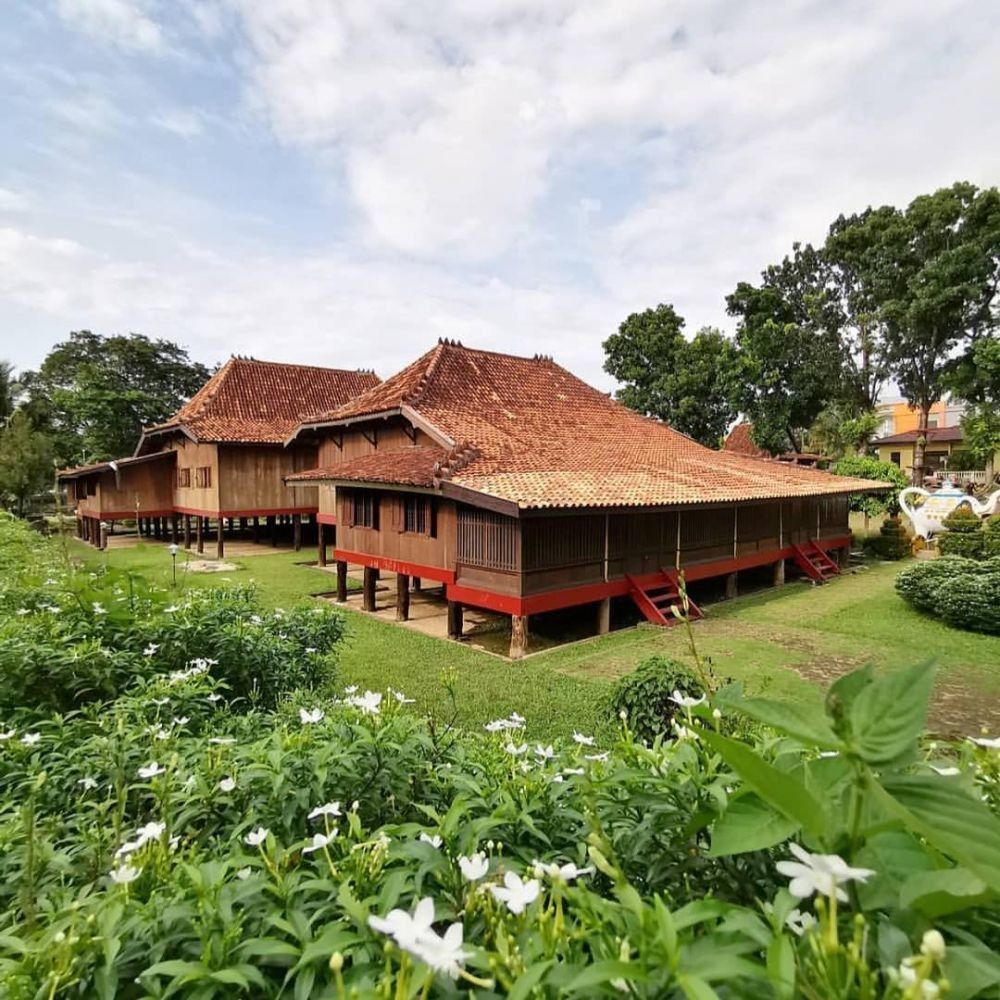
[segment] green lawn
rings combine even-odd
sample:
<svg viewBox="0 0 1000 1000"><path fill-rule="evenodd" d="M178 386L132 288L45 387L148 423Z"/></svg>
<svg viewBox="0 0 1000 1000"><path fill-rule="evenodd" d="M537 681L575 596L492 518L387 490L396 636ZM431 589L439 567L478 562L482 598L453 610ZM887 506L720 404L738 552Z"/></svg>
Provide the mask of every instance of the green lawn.
<svg viewBox="0 0 1000 1000"><path fill-rule="evenodd" d="M819 588L801 582L709 607L706 618L692 627L700 655L711 660L718 677L738 679L752 690L799 700L819 697L820 685L858 665L870 662L880 669L900 668L931 657L941 665L931 724L937 729L970 732L983 725L1000 731L1000 639L958 631L911 611L892 590L899 564L876 563ZM516 710L528 717L532 736L567 734L578 728L589 733L599 726L600 703L612 680L633 669L643 658L656 654L690 660L686 630L642 626L539 653L515 664L467 646L436 639L348 610L349 638L341 659L344 682L373 687L394 687L417 699L418 708L449 719L451 706L440 676L445 669L453 674L460 723L477 725ZM182 586L212 585L224 580L257 583L265 604L287 607L311 594L332 589L333 577L305 564L315 553L306 550L232 560L239 568L233 573L214 575L178 574ZM73 542L87 563L128 567L162 583L170 583L170 561L162 545L146 544L101 554Z"/></svg>

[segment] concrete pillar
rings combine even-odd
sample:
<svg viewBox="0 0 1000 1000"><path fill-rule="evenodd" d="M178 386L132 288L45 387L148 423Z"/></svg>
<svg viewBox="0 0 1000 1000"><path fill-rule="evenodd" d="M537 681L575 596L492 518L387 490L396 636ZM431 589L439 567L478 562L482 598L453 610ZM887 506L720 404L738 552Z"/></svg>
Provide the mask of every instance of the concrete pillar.
<svg viewBox="0 0 1000 1000"><path fill-rule="evenodd" d="M410 577L406 574L397 574L397 582L396 621L409 621L410 596Z"/></svg>
<svg viewBox="0 0 1000 1000"><path fill-rule="evenodd" d="M102 551L107 549L108 526L104 521L100 521L98 526L99 536L99 547Z"/></svg>
<svg viewBox="0 0 1000 1000"><path fill-rule="evenodd" d="M597 612L597 631L599 635L607 634L610 630L610 612L611 602L610 598L605 598L598 603Z"/></svg>
<svg viewBox="0 0 1000 1000"><path fill-rule="evenodd" d="M376 610L376 585L378 574L376 569L369 567L365 567L363 577L363 610L373 612Z"/></svg>
<svg viewBox="0 0 1000 1000"><path fill-rule="evenodd" d="M454 639L461 639L463 632L463 605L459 602L449 600L447 604L448 632L448 637Z"/></svg>
<svg viewBox="0 0 1000 1000"><path fill-rule="evenodd" d="M183 544L185 549L190 550L192 542L191 527L191 517L187 514L183 514Z"/></svg>
<svg viewBox="0 0 1000 1000"><path fill-rule="evenodd" d="M217 536L216 555L219 560L223 559L224 555L224 528L225 520L221 517L217 519Z"/></svg>
<svg viewBox="0 0 1000 1000"><path fill-rule="evenodd" d="M726 600L738 597L738 572L732 572L726 576L725 593Z"/></svg>
<svg viewBox="0 0 1000 1000"><path fill-rule="evenodd" d="M785 560L782 559L773 564L773 586L780 587L785 584Z"/></svg>
<svg viewBox="0 0 1000 1000"><path fill-rule="evenodd" d="M526 654L528 645L528 615L511 615L511 632L510 659L520 659Z"/></svg>
<svg viewBox="0 0 1000 1000"><path fill-rule="evenodd" d="M347 599L347 561L338 560L336 564L337 588L337 594L336 599L338 603L346 603Z"/></svg>
<svg viewBox="0 0 1000 1000"><path fill-rule="evenodd" d="M325 527L323 524L317 524L318 565L324 568L327 564L327 545Z"/></svg>
<svg viewBox="0 0 1000 1000"><path fill-rule="evenodd" d="M196 529L196 550L198 554L204 554L204 518L197 514L195 521Z"/></svg>
<svg viewBox="0 0 1000 1000"><path fill-rule="evenodd" d="M300 551L302 538L301 529L301 514L292 514L293 538L293 547L296 552Z"/></svg>

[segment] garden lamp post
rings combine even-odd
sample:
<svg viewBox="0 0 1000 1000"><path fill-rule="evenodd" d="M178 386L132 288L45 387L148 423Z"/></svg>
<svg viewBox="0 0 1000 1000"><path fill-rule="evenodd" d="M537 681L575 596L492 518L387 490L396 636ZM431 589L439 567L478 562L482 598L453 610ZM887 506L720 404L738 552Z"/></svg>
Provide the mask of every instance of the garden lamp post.
<svg viewBox="0 0 1000 1000"><path fill-rule="evenodd" d="M167 548L172 558L172 575L173 587L176 588L176 563L179 547L177 543L173 543Z"/></svg>

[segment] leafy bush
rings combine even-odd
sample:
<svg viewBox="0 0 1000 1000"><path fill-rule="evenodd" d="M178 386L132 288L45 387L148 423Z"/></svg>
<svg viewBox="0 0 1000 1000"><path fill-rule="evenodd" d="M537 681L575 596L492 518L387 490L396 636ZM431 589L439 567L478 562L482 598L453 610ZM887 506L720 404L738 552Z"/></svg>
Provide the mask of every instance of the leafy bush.
<svg viewBox="0 0 1000 1000"><path fill-rule="evenodd" d="M677 694L687 697L697 698L703 695L701 685L690 669L677 661L662 656L654 656L641 661L632 672L620 678L613 687L607 701L607 711L613 722L621 718L626 719L630 729L637 738L652 743L656 737L670 734L675 717L684 714L682 706L674 699Z"/></svg>
<svg viewBox="0 0 1000 1000"><path fill-rule="evenodd" d="M893 516L884 520L881 526L879 535L869 539L866 547L874 554L883 559L893 561L908 557L911 553L911 543L910 538L905 527L898 517Z"/></svg>
<svg viewBox="0 0 1000 1000"><path fill-rule="evenodd" d="M943 557L939 559L919 563L904 570L896 580L896 591L916 609L940 618L954 627L993 634L1000 634L1000 558L978 561L956 557Z"/></svg>
<svg viewBox="0 0 1000 1000"><path fill-rule="evenodd" d="M991 558L1000 557L1000 514L996 514L988 518L984 526L984 554L986 558Z"/></svg>
<svg viewBox="0 0 1000 1000"><path fill-rule="evenodd" d="M981 519L974 513L968 505L963 503L952 511L941 523L945 530L938 538L938 549L944 555L953 555L973 559L983 558L985 553L985 538Z"/></svg>
<svg viewBox="0 0 1000 1000"><path fill-rule="evenodd" d="M869 456L851 456L840 459L831 470L837 475L879 481L891 484L892 489L877 493L851 494L849 498L849 509L870 516L877 516L886 512L893 513L898 512L898 497L900 491L910 485L906 476L898 466L891 462L885 462Z"/></svg>

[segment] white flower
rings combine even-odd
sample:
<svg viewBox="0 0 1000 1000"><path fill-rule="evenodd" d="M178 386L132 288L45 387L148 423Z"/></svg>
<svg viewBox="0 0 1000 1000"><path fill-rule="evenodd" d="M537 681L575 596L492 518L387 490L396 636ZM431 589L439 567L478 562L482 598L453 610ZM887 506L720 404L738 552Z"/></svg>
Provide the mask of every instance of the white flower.
<svg viewBox="0 0 1000 1000"><path fill-rule="evenodd" d="M565 779L562 774L556 774L550 779L554 783L563 783Z"/></svg>
<svg viewBox="0 0 1000 1000"><path fill-rule="evenodd" d="M712 716L714 720L718 721L722 719L722 713L719 708L715 708L712 712Z"/></svg>
<svg viewBox="0 0 1000 1000"><path fill-rule="evenodd" d="M166 740L170 738L170 734L169 730L162 726L160 726L152 730L153 737L158 740Z"/></svg>
<svg viewBox="0 0 1000 1000"><path fill-rule="evenodd" d="M511 721L522 724L527 720L517 712L511 712L509 717Z"/></svg>
<svg viewBox="0 0 1000 1000"><path fill-rule="evenodd" d="M81 786L85 790L90 790L98 788L98 782L92 776L86 776L77 780L77 784Z"/></svg>
<svg viewBox="0 0 1000 1000"><path fill-rule="evenodd" d="M946 951L946 947L944 939L940 932L934 929L930 929L924 933L921 944L920 950L923 955L928 956L938 961L944 960Z"/></svg>
<svg viewBox="0 0 1000 1000"><path fill-rule="evenodd" d="M585 759L589 761L602 762L606 762L609 758L609 752L607 752L589 755L585 755Z"/></svg>
<svg viewBox="0 0 1000 1000"><path fill-rule="evenodd" d="M190 720L190 718L186 716L182 716L180 717L173 717L172 723L177 726L183 726L187 724Z"/></svg>
<svg viewBox="0 0 1000 1000"><path fill-rule="evenodd" d="M2 732L0 732L0 742L6 741L11 739L16 733L16 729L12 728L12 729Z"/></svg>
<svg viewBox="0 0 1000 1000"><path fill-rule="evenodd" d="M118 858L128 855L139 849L141 845L137 840L135 841L127 841L120 846L115 853L115 857Z"/></svg>
<svg viewBox="0 0 1000 1000"><path fill-rule="evenodd" d="M504 874L504 886L493 885L489 887L492 894L497 900L505 903L509 911L515 915L520 914L539 896L540 884L537 879L522 881L521 877L513 872L509 871Z"/></svg>
<svg viewBox="0 0 1000 1000"><path fill-rule="evenodd" d="M159 699L155 698L151 699L151 703L156 706L161 707L167 705L171 699L168 697L164 697Z"/></svg>
<svg viewBox="0 0 1000 1000"><path fill-rule="evenodd" d="M419 840L429 844L435 848L440 848L442 844L442 839L440 835L430 835L422 831L419 836Z"/></svg>
<svg viewBox="0 0 1000 1000"><path fill-rule="evenodd" d="M166 768L153 761L148 765L139 769L137 773L139 778L146 779L150 779L166 772Z"/></svg>
<svg viewBox="0 0 1000 1000"><path fill-rule="evenodd" d="M706 697L703 695L697 698L690 697L685 695L676 688L670 696L670 700L681 707L688 708L692 708L705 703Z"/></svg>
<svg viewBox="0 0 1000 1000"><path fill-rule="evenodd" d="M807 931L816 926L817 922L816 918L813 914L795 909L790 912L786 918L785 923L787 927L800 937Z"/></svg>
<svg viewBox="0 0 1000 1000"><path fill-rule="evenodd" d="M306 654L315 654L318 650L314 647L306 647L304 651L305 651Z"/></svg>
<svg viewBox="0 0 1000 1000"><path fill-rule="evenodd" d="M206 697L210 702L214 703L222 700L222 695L213 692Z"/></svg>
<svg viewBox="0 0 1000 1000"><path fill-rule="evenodd" d="M577 744L585 746L593 746L595 742L595 738L584 735L578 732L574 731L572 738Z"/></svg>
<svg viewBox="0 0 1000 1000"><path fill-rule="evenodd" d="M512 742L508 742L505 746L504 749L507 753L513 756L521 756L526 752L528 748L527 744L516 745Z"/></svg>
<svg viewBox="0 0 1000 1000"><path fill-rule="evenodd" d="M912 959L904 959L898 971L899 983L908 996L913 996L912 990L919 982L920 988L920 994L923 1000L936 1000L940 995L940 987L933 981L920 978L912 965Z"/></svg>
<svg viewBox="0 0 1000 1000"><path fill-rule="evenodd" d="M508 721L508 720L503 719L494 720L484 726L485 730L492 733L502 731L511 728Z"/></svg>
<svg viewBox="0 0 1000 1000"><path fill-rule="evenodd" d="M164 823L160 822L149 822L137 830L137 846L141 846L150 841L159 840L166 828Z"/></svg>
<svg viewBox="0 0 1000 1000"><path fill-rule="evenodd" d="M209 744L220 745L230 745L235 743L237 739L230 737L213 737L208 740Z"/></svg>
<svg viewBox="0 0 1000 1000"><path fill-rule="evenodd" d="M245 843L253 847L259 846L265 842L269 831L265 828L259 826L254 830L250 831L244 838Z"/></svg>
<svg viewBox="0 0 1000 1000"><path fill-rule="evenodd" d="M594 873L595 869L590 866L581 869L577 867L575 863L571 862L562 865L551 863L546 863L536 860L534 864L535 873L541 876L546 876L553 880L568 883L580 877Z"/></svg>
<svg viewBox="0 0 1000 1000"><path fill-rule="evenodd" d="M238 869L236 873L237 878L241 880L245 880L249 878L252 872L251 866L245 866L245 867Z"/></svg>
<svg viewBox="0 0 1000 1000"><path fill-rule="evenodd" d="M459 867L462 875L465 880L471 882L477 881L481 879L487 874L489 866L489 862L484 852L477 852L470 857L464 856L459 856L458 861Z"/></svg>
<svg viewBox="0 0 1000 1000"><path fill-rule="evenodd" d="M401 909L394 909L384 918L370 916L368 920L369 926L381 933L391 936L401 948L413 953L429 932L433 934L434 906L433 899L427 896L418 902L412 915Z"/></svg>
<svg viewBox="0 0 1000 1000"><path fill-rule="evenodd" d="M330 802L315 808L308 814L308 819L315 819L321 816L331 816L338 817L342 815L339 801Z"/></svg>
<svg viewBox="0 0 1000 1000"><path fill-rule="evenodd" d="M585 770L582 768L566 768L563 772L563 776L570 776L581 775L585 773Z"/></svg>
<svg viewBox="0 0 1000 1000"><path fill-rule="evenodd" d="M325 835L321 833L314 834L310 845L303 848L301 853L311 853L325 848L335 837L337 832L335 828L330 835Z"/></svg>
<svg viewBox="0 0 1000 1000"><path fill-rule="evenodd" d="M800 861L782 861L777 863L777 870L791 879L789 890L796 898L807 898L816 893L827 896L835 893L839 901L848 902L848 896L840 886L849 881L865 881L876 872L871 870L849 867L843 859L836 855L810 854L797 844L789 843L789 849Z"/></svg>
<svg viewBox="0 0 1000 1000"><path fill-rule="evenodd" d="M395 691L393 693L395 698L398 703L403 704L411 704L415 703L415 699L409 698L402 693L403 692Z"/></svg>
<svg viewBox="0 0 1000 1000"><path fill-rule="evenodd" d="M681 724L674 720L672 726L677 739L698 739L698 735L696 731Z"/></svg>
<svg viewBox="0 0 1000 1000"><path fill-rule="evenodd" d="M221 792L226 793L232 792L236 786L236 781L231 777L227 776L220 780L218 784L218 788Z"/></svg>
<svg viewBox="0 0 1000 1000"><path fill-rule="evenodd" d="M113 882L120 885L126 885L138 878L141 873L140 869L124 863L123 865L111 870L109 875Z"/></svg>
<svg viewBox="0 0 1000 1000"><path fill-rule="evenodd" d="M179 606L175 605L171 605L163 609L165 613L174 613L180 610Z"/></svg>
<svg viewBox="0 0 1000 1000"><path fill-rule="evenodd" d="M539 758L547 760L554 757L554 752L553 747L551 744L545 747L538 743L535 750L535 753Z"/></svg>
<svg viewBox="0 0 1000 1000"><path fill-rule="evenodd" d="M960 769L953 766L945 767L941 767L931 764L929 767L939 775L948 777L955 776L960 774Z"/></svg>
<svg viewBox="0 0 1000 1000"><path fill-rule="evenodd" d="M351 695L355 694L358 690L358 685L351 685L344 688L344 690L346 695Z"/></svg>
<svg viewBox="0 0 1000 1000"><path fill-rule="evenodd" d="M305 725L319 723L325 718L325 714L322 709L318 708L308 710L301 708L299 710L299 717L302 724Z"/></svg>
<svg viewBox="0 0 1000 1000"><path fill-rule="evenodd" d="M969 737L971 742L981 747L989 749L1000 749L1000 737L992 739L985 738Z"/></svg>
<svg viewBox="0 0 1000 1000"><path fill-rule="evenodd" d="M160 647L159 644L154 643L150 643L145 647L143 651L143 655L147 657L152 657L157 652Z"/></svg>
<svg viewBox="0 0 1000 1000"><path fill-rule="evenodd" d="M450 925L442 937L430 930L422 937L413 953L434 971L444 973L456 980L460 974L462 964L472 954L463 950L463 924L456 922Z"/></svg>
<svg viewBox="0 0 1000 1000"><path fill-rule="evenodd" d="M106 615L107 611L100 602L94 602L92 606L93 614L98 615Z"/></svg>
<svg viewBox="0 0 1000 1000"><path fill-rule="evenodd" d="M21 743L28 746L33 746L38 744L41 739L41 734L37 732L30 733L26 733L21 739Z"/></svg>
<svg viewBox="0 0 1000 1000"><path fill-rule="evenodd" d="M19 616L25 616L31 613L30 609L26 608L21 608L16 611Z"/></svg>

